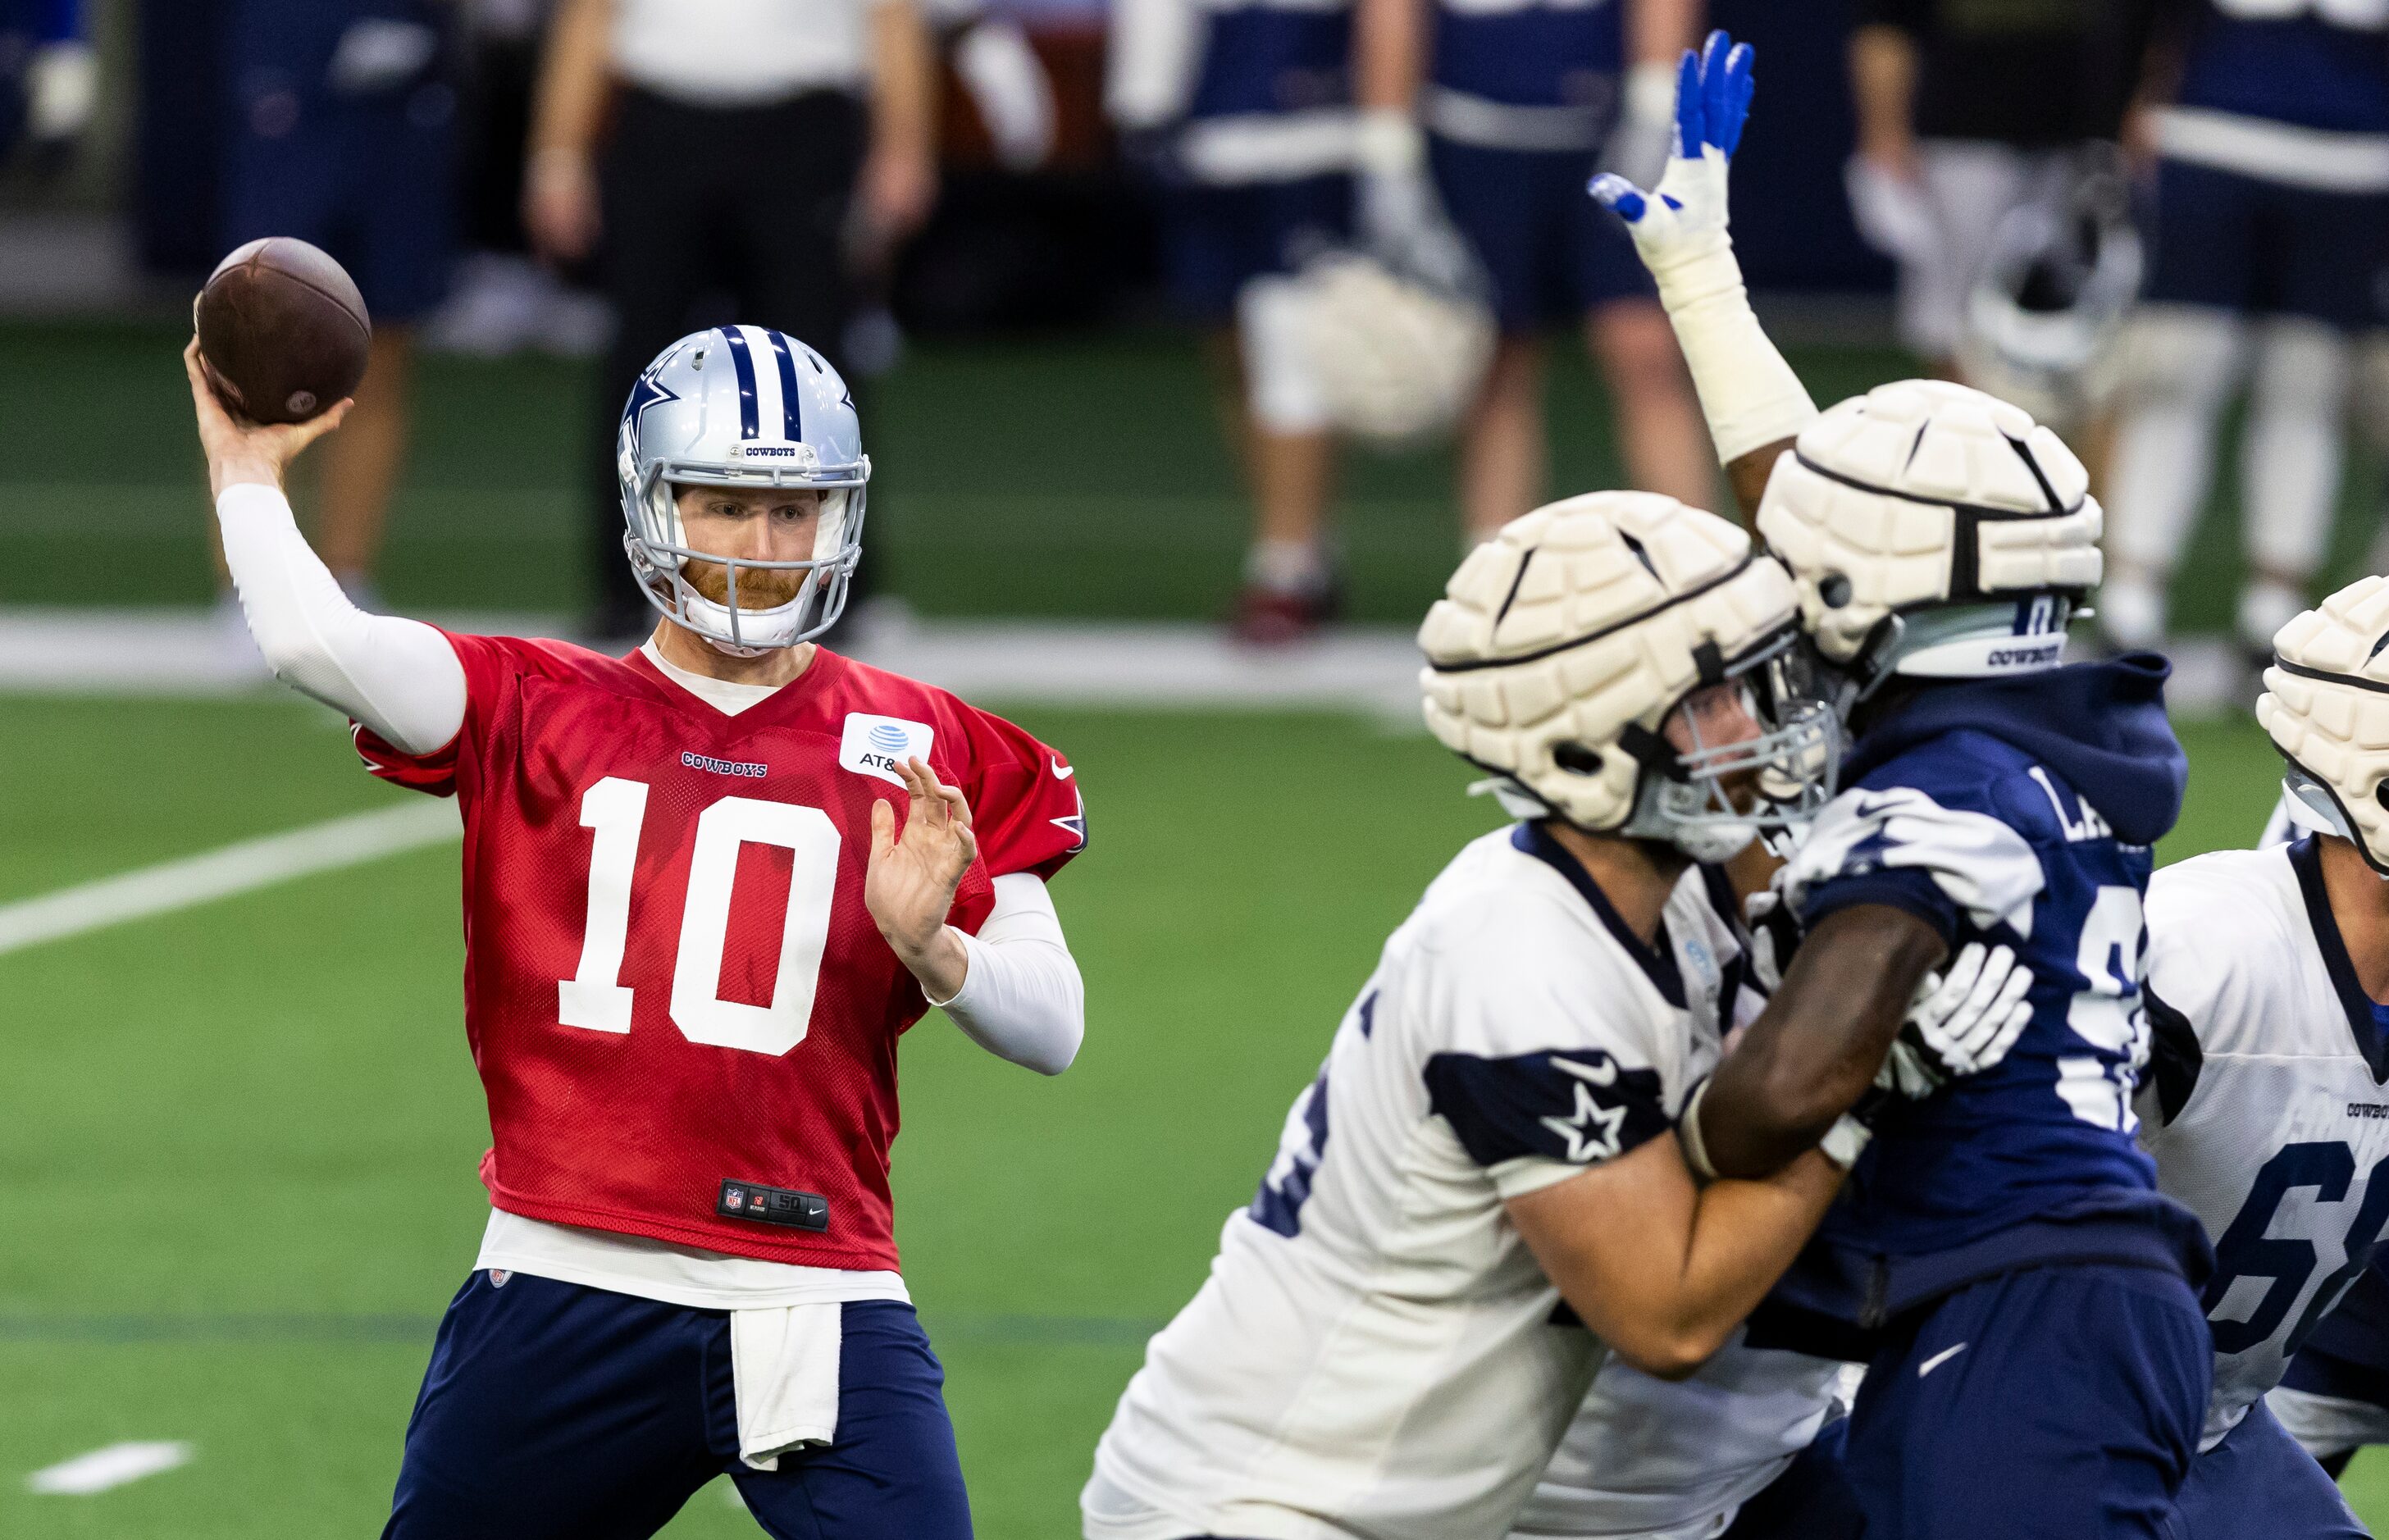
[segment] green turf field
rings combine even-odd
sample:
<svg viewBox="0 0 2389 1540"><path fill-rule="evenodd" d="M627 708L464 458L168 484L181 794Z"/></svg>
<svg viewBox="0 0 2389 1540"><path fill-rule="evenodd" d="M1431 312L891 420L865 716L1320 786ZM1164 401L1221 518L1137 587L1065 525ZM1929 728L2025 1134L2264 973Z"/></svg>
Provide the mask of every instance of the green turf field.
<svg viewBox="0 0 2389 1540"><path fill-rule="evenodd" d="M867 443L875 459L868 570L930 615L1216 617L1230 607L1246 515L1207 380L1188 337L1159 332L1053 341L927 345L863 395ZM0 522L12 559L0 566L0 603L204 604L211 593L204 491L173 327L126 324L0 324ZM417 451L394 512L384 587L400 608L574 613L584 593L588 386L582 368L537 359L496 363L430 358L420 375ZM1410 624L1437 593L1457 553L1448 455L1352 456L1341 516L1357 619ZM1578 355L1560 349L1551 388L1554 493L1620 484L1603 398ZM2239 568L2233 517L2235 473L2226 466L2215 507L2183 565L2178 622L2191 630L2227 627ZM1826 401L1910 371L1895 353L1810 346L1793 355L1816 397ZM2376 520L2373 467L2359 456L2349 483L2330 581L2352 580ZM138 558L95 565L94 541Z"/></svg>
<svg viewBox="0 0 2389 1540"><path fill-rule="evenodd" d="M455 854L444 846L0 958L0 1534L18 1539L364 1534L378 1525L434 1319L471 1263L485 1206L472 1172L487 1131L460 1030ZM1089 1041L1078 1065L1053 1082L993 1061L933 1016L907 1040L897 1205L910 1282L944 1357L982 1534L995 1540L1067 1535L1092 1444L1149 1330L1194 1291L1224 1214L1249 1198L1283 1119L1384 936L1450 851L1494 815L1459 794L1468 775L1429 742L1335 716L1103 715L1030 709L1020 715L1079 762L1094 818L1095 844L1055 885L1088 982ZM0 901L403 797L359 772L337 723L314 707L268 695L251 703L83 702L0 697ZM2247 725L2191 727L2191 813L2165 856L2250 839L2269 801L2273 756ZM193 1440L193 1464L96 1496L29 1495L21 1473L118 1440ZM716 1483L671 1529L678 1536L754 1534ZM2377 1516L2389 1521L2389 1465L2359 1464L2351 1483Z"/></svg>
<svg viewBox="0 0 2389 1540"><path fill-rule="evenodd" d="M485 1206L472 1172L487 1131L460 1030L454 855L438 847L0 958L0 1536L356 1535L378 1525L434 1319L472 1260ZM909 1040L897 1179L908 1276L943 1355L983 1535L1027 1540L1068 1535L1090 1448L1148 1332L1195 1288L1223 1215L1246 1200L1350 993L1426 878L1493 810L1459 795L1467 775L1424 739L1333 716L1109 715L1022 712L1082 767L1097 837L1055 889L1089 983L1090 1042L1077 1067L1052 1083L989 1059L934 1017ZM1207 617L1229 602L1244 515L1205 378L1185 339L1156 333L1095 340L926 348L865 401L875 482L871 560L928 613ZM359 773L337 722L306 705L270 694L237 703L0 700L0 902L402 798ZM138 324L0 326L0 605L206 603L205 502L172 328ZM556 363L426 362L417 455L398 508L386 586L397 607L566 612L577 607L582 373ZM1450 569L1447 458L1355 458L1345 524L1361 618L1412 623ZM2194 726L2191 813L2166 855L2248 841L2269 806L2272 755L2245 724ZM94 1497L28 1495L21 1474L102 1445L147 1438L194 1441L193 1465ZM1556 489L1615 483L1597 389L1575 363L1554 373ZM2236 568L2227 497L2190 562L2185 620L2220 624ZM1797 361L1821 398L1887 377L1897 361L1859 350L1803 350ZM671 1534L754 1534L717 1490L699 1496ZM2389 1461L2356 1467L2360 1501L2389 1523ZM2351 516L2338 542L2344 566L2370 531ZM2370 508L2372 471L2359 466L2347 506Z"/></svg>

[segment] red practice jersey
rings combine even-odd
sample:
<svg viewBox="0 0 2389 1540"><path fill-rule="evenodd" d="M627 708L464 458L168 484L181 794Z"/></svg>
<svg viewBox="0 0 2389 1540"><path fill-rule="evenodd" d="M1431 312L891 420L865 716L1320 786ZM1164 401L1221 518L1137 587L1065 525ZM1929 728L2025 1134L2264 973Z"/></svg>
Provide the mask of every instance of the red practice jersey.
<svg viewBox="0 0 2389 1540"><path fill-rule="evenodd" d="M951 922L974 932L991 910L993 876L1024 872L1049 877L1084 846L1084 814L1072 768L1026 732L940 691L822 650L802 678L734 718L684 691L637 653L621 661L562 643L452 635L469 683L466 720L457 737L434 754L409 757L360 727L358 747L376 775L462 803L466 1031L487 1095L494 1141L480 1170L496 1207L531 1217L775 1261L843 1269L895 1269L888 1156L898 1128L897 1038L927 1009L921 989L878 933L862 898L875 800L909 807L891 764L916 754L969 797L980 855L959 887Z"/></svg>

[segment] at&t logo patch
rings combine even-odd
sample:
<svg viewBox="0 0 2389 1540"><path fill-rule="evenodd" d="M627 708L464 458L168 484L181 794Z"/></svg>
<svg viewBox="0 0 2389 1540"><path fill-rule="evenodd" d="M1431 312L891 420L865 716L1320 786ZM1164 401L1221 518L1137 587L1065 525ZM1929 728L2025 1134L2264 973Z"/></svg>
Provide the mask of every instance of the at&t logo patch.
<svg viewBox="0 0 2389 1540"><path fill-rule="evenodd" d="M850 712L845 721L839 757L840 767L901 786L903 783L894 767L908 757L928 758L935 731L927 724L903 719Z"/></svg>

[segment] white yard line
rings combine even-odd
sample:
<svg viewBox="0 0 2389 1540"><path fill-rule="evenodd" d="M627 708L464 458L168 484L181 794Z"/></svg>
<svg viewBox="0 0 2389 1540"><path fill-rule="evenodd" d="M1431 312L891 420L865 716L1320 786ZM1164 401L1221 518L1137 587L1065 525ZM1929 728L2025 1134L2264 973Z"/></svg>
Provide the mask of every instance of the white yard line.
<svg viewBox="0 0 2389 1540"><path fill-rule="evenodd" d="M1012 705L1154 709L1318 709L1356 711L1419 731L1416 679L1420 655L1408 627L1351 627L1330 631L1309 643L1271 650L1239 646L1221 627L1192 622L1080 622L882 618L848 642L859 659L971 697ZM0 691L99 695L162 694L229 697L281 692L234 620L207 611L0 608ZM454 631L536 636L559 634L561 617L527 615L433 616Z"/></svg>
<svg viewBox="0 0 2389 1540"><path fill-rule="evenodd" d="M1322 709L1356 711L1409 732L1420 732L1416 642L1408 627L1347 627L1307 644L1271 650L1238 646L1217 626L1190 622L1135 622L902 619L871 624L850 644L860 659L977 698L1003 704L1131 709ZM236 623L207 611L26 608L0 608L0 691L69 694L239 696L279 691ZM2185 715L2250 708L2255 695L2227 641L2192 636L2171 649L2176 668L2168 704ZM453 630L531 636L557 634L562 617L527 615L445 615L433 617Z"/></svg>
<svg viewBox="0 0 2389 1540"><path fill-rule="evenodd" d="M145 917L173 911L315 873L336 870L459 837L458 816L452 801L415 802L336 819L278 834L261 837L0 906L0 955Z"/></svg>
<svg viewBox="0 0 2389 1540"><path fill-rule="evenodd" d="M119 1442L32 1473L24 1483L29 1492L45 1495L94 1495L188 1464L196 1453L192 1445L184 1441Z"/></svg>

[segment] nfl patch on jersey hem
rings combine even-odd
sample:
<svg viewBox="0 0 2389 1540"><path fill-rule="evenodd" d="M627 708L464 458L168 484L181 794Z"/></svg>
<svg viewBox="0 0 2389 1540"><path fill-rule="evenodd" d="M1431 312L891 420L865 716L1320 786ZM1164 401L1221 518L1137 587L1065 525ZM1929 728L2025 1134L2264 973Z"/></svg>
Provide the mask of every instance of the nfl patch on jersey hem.
<svg viewBox="0 0 2389 1540"><path fill-rule="evenodd" d="M793 1227L825 1233L829 1225L829 1203L824 1195L769 1187L733 1178L722 1181L716 1211L724 1216Z"/></svg>

